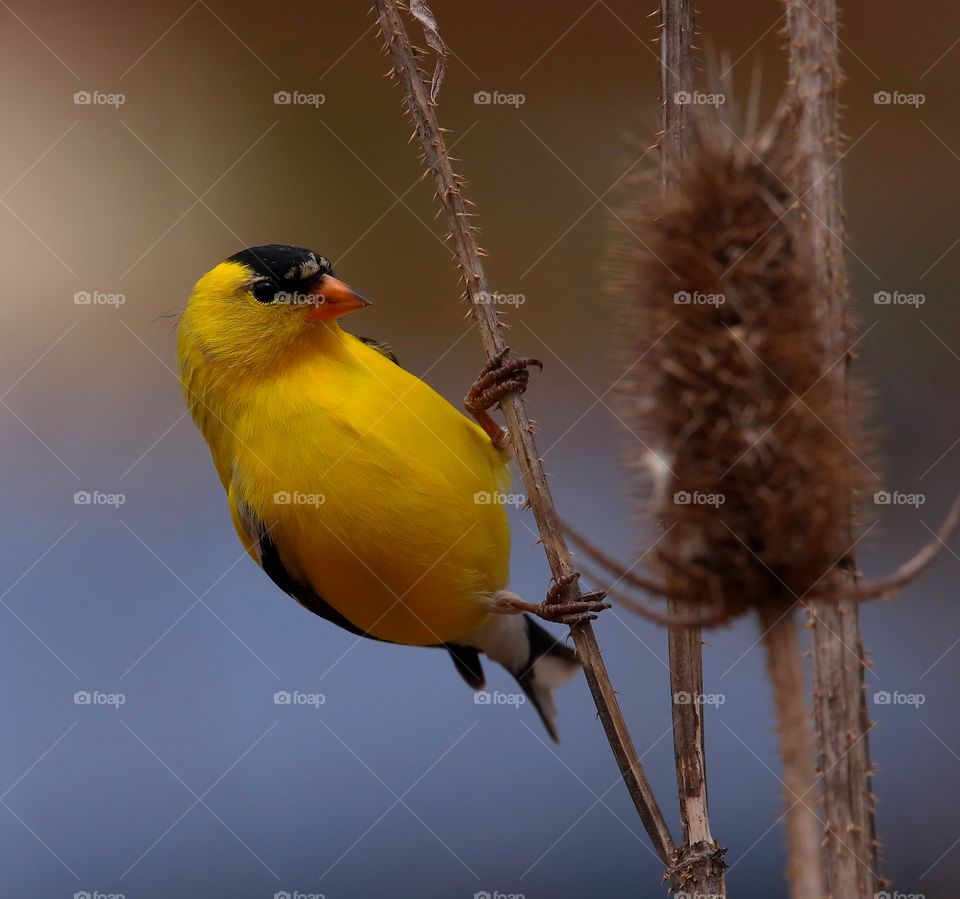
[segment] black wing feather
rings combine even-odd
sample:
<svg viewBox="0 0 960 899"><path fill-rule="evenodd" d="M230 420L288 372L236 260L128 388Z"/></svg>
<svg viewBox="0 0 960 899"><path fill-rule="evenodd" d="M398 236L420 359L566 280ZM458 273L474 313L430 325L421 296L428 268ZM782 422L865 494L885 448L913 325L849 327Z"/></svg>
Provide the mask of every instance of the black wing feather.
<svg viewBox="0 0 960 899"><path fill-rule="evenodd" d="M352 622L320 596L311 586L294 578L285 567L275 544L266 533L260 537L261 566L264 571L279 588L295 599L304 607L318 616L355 635L373 639L379 639L355 626Z"/></svg>
<svg viewBox="0 0 960 899"><path fill-rule="evenodd" d="M371 338L356 335L352 335L359 341L370 347L399 366L400 364L397 357L393 351L392 347L387 343Z"/></svg>
<svg viewBox="0 0 960 899"><path fill-rule="evenodd" d="M457 671L472 689L479 690L485 686L485 678L479 654L475 648L458 644L448 644L443 645L448 651L453 661Z"/></svg>

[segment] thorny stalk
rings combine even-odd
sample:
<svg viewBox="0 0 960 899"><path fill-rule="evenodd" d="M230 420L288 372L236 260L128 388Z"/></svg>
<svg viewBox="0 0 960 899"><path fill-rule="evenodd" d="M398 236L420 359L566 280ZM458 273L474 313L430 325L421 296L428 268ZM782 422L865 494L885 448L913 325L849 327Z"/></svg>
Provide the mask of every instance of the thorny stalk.
<svg viewBox="0 0 960 899"><path fill-rule="evenodd" d="M720 897L725 895L723 848L714 840L710 829L704 732L703 676L702 640L700 628L674 625L668 629L668 640L673 737L681 826L681 840L674 869L674 881L684 893ZM662 0L660 11L660 61L661 115L660 164L662 190L669 191L675 161L683 156L688 105L678 101L680 96L693 90L694 79L692 44L695 26L693 0ZM697 607L672 594L668 600L668 611L672 616L681 617L697 612Z"/></svg>
<svg viewBox="0 0 960 899"><path fill-rule="evenodd" d="M868 733L871 727L865 697L866 656L859 627L857 602L845 600L838 603L820 603L813 607L814 708L818 732L819 763L823 778L826 827L827 882L830 894L836 897L871 897L879 890L876 835ZM787 32L789 43L789 97L795 117L798 156L805 163L793 188L807 206L807 235L814 249L814 277L829 319L826 332L833 336L832 356L837 359L849 347L848 290L841 235L843 229L837 91L842 78L838 58L836 0L786 0ZM856 570L852 550L826 578L825 590L842 592L856 586ZM849 405L846 365L837 365L830 374L838 400ZM847 547L854 545L852 509L843 523Z"/></svg>
<svg viewBox="0 0 960 899"><path fill-rule="evenodd" d="M462 182L454 173L430 95L424 83L396 0L373 0L383 37L393 61L393 74L401 79L407 108L423 148L425 160L444 211L466 289L487 357L493 357L507 346L495 308L481 301L488 288L481 256L461 188ZM587 622L572 627L572 635L601 721L625 783L655 849L665 866L672 864L675 848L669 830L651 789L619 707L591 624ZM533 437L533 431L520 397L514 394L500 404L553 577L558 581L574 571L570 556ZM575 580L566 587L561 600L575 598L580 592Z"/></svg>

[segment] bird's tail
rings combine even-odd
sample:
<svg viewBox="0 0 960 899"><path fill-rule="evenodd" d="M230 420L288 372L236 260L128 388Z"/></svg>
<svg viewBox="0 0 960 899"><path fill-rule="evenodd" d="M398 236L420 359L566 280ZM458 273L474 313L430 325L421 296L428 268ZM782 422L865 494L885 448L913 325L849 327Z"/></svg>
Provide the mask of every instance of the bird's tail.
<svg viewBox="0 0 960 899"><path fill-rule="evenodd" d="M530 649L529 661L525 667L519 671L511 670L526 695L537 710L553 742L558 741L556 721L557 715L552 690L566 683L576 672L580 666L575 652L543 628L531 616L523 615L522 620L526 627Z"/></svg>
<svg viewBox="0 0 960 899"><path fill-rule="evenodd" d="M529 615L497 615L487 624L464 640L460 645L447 647L453 657L457 669L474 689L481 689L485 683L475 651L470 658L470 650L481 650L491 659L500 663L514 676L526 696L539 714L551 738L557 742L556 708L551 690L567 682L578 671L579 663L575 652L558 638L548 632Z"/></svg>

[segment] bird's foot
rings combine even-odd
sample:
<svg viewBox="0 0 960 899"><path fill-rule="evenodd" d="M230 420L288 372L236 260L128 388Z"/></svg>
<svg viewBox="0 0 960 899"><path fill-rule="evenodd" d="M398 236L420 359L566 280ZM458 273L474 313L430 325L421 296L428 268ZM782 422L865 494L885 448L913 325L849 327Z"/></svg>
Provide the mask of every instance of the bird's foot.
<svg viewBox="0 0 960 899"><path fill-rule="evenodd" d="M571 572L558 579L549 589L546 596L537 613L542 619L571 626L596 619L598 613L612 607L605 601L606 591L596 590L579 594L572 599L563 599L562 594L564 589L579 578L579 572Z"/></svg>
<svg viewBox="0 0 960 899"><path fill-rule="evenodd" d="M510 351L510 347L505 347L488 362L470 388L464 400L464 405L467 410L487 433L497 448L503 448L508 440L508 433L492 419L489 411L511 393L525 393L529 378L528 366L535 365L542 370L543 366L539 360L525 357L508 358Z"/></svg>
<svg viewBox="0 0 960 899"><path fill-rule="evenodd" d="M612 606L604 601L606 593L599 590L581 594L571 600L562 598L562 591L580 575L575 572L563 577L551 586L543 603L537 604L527 602L515 594L503 590L493 595L492 611L499 614L515 614L528 613L547 621L572 626L587 621L596 619L598 613Z"/></svg>

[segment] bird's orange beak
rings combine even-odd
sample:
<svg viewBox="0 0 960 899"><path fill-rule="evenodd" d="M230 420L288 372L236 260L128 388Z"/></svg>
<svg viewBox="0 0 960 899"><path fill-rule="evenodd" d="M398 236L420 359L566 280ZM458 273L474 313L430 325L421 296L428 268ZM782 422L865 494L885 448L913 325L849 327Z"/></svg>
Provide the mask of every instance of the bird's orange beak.
<svg viewBox="0 0 960 899"><path fill-rule="evenodd" d="M308 321L319 322L326 321L373 304L342 281L329 275L324 275L309 294L313 301L307 315Z"/></svg>

